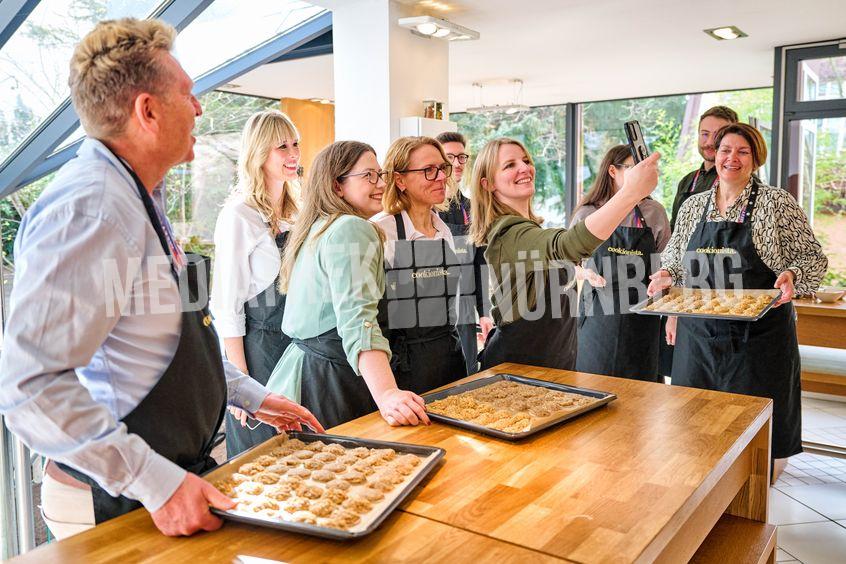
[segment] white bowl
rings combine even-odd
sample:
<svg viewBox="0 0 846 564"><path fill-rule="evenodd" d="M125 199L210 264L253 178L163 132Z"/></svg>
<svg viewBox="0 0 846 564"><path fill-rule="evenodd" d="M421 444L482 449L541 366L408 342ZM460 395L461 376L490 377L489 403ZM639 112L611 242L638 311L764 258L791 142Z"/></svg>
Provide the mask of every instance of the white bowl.
<svg viewBox="0 0 846 564"><path fill-rule="evenodd" d="M815 294L817 299L822 302L833 303L841 300L846 293L846 289L835 287L826 286L820 288Z"/></svg>

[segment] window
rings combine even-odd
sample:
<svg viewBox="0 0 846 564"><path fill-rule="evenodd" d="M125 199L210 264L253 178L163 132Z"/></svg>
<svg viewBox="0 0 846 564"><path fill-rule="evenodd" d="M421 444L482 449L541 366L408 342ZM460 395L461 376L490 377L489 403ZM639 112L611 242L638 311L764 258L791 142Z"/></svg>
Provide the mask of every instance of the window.
<svg viewBox="0 0 846 564"><path fill-rule="evenodd" d="M188 252L195 252L210 256L213 250L212 241L217 216L222 205L235 183L241 131L248 117L256 112L279 107L279 101L268 99L213 91L199 97L204 113L198 120L195 129L196 143L194 148L195 158L192 162L177 166L169 172L165 180L166 211L178 237Z"/></svg>
<svg viewBox="0 0 846 564"><path fill-rule="evenodd" d="M457 113L451 115L451 119L458 123L459 131L468 138L468 152L475 157L488 140L498 137L512 137L525 144L535 161L536 169L536 182L535 211L545 218L547 226L564 226L566 222L565 202L566 132L566 106L558 105L532 108L527 111L514 114L499 113L483 114ZM470 165L465 173L465 186L469 185Z"/></svg>
<svg viewBox="0 0 846 564"><path fill-rule="evenodd" d="M841 99L846 99L846 56L837 56L802 60L799 64L798 84L798 101L802 102Z"/></svg>
<svg viewBox="0 0 846 564"><path fill-rule="evenodd" d="M727 105L737 112L741 121L747 122L754 117L769 146L770 140L770 122L772 114L772 88L646 98L582 104L583 141L580 174L582 194L589 189L598 172L597 168L608 149L614 145L627 143L622 123L635 119L640 121L649 148L662 154L659 184L652 196L670 210L677 185L683 176L700 165L702 161L698 153L697 132L699 117L705 110L716 105ZM762 178L766 178L766 171L761 171Z"/></svg>
<svg viewBox="0 0 846 564"><path fill-rule="evenodd" d="M145 17L152 12L162 0L41 0L29 16L0 52L0 139L0 162L7 158L20 143L69 95L68 78L70 57L76 43L100 20L130 16Z"/></svg>

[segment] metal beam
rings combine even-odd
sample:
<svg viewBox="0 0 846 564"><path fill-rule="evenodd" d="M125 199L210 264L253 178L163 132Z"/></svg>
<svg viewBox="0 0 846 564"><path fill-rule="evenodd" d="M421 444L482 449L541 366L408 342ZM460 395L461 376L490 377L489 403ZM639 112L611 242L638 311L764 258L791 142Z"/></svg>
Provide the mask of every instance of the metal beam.
<svg viewBox="0 0 846 564"><path fill-rule="evenodd" d="M0 198L5 197L23 185L23 180L31 177L32 171L69 135L80 125L78 117L68 97L35 131L33 131L0 166ZM169 23L181 31L215 0L173 0L149 16L160 19Z"/></svg>
<svg viewBox="0 0 846 564"><path fill-rule="evenodd" d="M330 30L286 54L280 56L269 62L274 63L311 57L320 55L333 54L333 35L331 29Z"/></svg>
<svg viewBox="0 0 846 564"><path fill-rule="evenodd" d="M2 49L6 42L12 37L19 27L26 19L38 4L40 0L3 0L0 4L0 49Z"/></svg>
<svg viewBox="0 0 846 564"><path fill-rule="evenodd" d="M272 61L307 44L317 37L324 35L332 26L331 13L326 12L316 16L285 33L276 37L204 74L195 81L194 92L197 96L212 90L257 67ZM17 186L24 186L56 170L69 160L74 157L82 141L79 140L39 161L17 180ZM59 139L63 139L73 131L72 129ZM0 192L0 196L6 195L12 191ZM0 186L2 186L2 172L0 172Z"/></svg>

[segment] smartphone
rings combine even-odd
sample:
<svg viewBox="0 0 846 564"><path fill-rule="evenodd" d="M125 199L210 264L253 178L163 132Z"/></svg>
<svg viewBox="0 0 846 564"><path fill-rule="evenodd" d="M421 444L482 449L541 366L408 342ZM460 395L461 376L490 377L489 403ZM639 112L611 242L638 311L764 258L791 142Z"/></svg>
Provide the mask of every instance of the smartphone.
<svg viewBox="0 0 846 564"><path fill-rule="evenodd" d="M647 158L650 154L643 137L641 128L638 121L634 119L634 121L625 122L624 126L631 153L636 164Z"/></svg>

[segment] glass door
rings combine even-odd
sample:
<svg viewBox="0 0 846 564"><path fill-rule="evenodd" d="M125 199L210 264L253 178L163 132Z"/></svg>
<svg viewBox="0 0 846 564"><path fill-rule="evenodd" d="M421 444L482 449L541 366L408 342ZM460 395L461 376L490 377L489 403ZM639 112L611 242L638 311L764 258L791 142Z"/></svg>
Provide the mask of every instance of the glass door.
<svg viewBox="0 0 846 564"><path fill-rule="evenodd" d="M828 272L821 285L846 287L846 41L836 40L813 45L780 48L776 50L776 88L774 121L778 124L773 136L774 167L771 176L772 183L789 190L804 209L829 260ZM805 394L802 401L803 417L803 444L807 449L846 454L846 402L843 397ZM808 370L846 379L846 349L806 348L800 343Z"/></svg>

